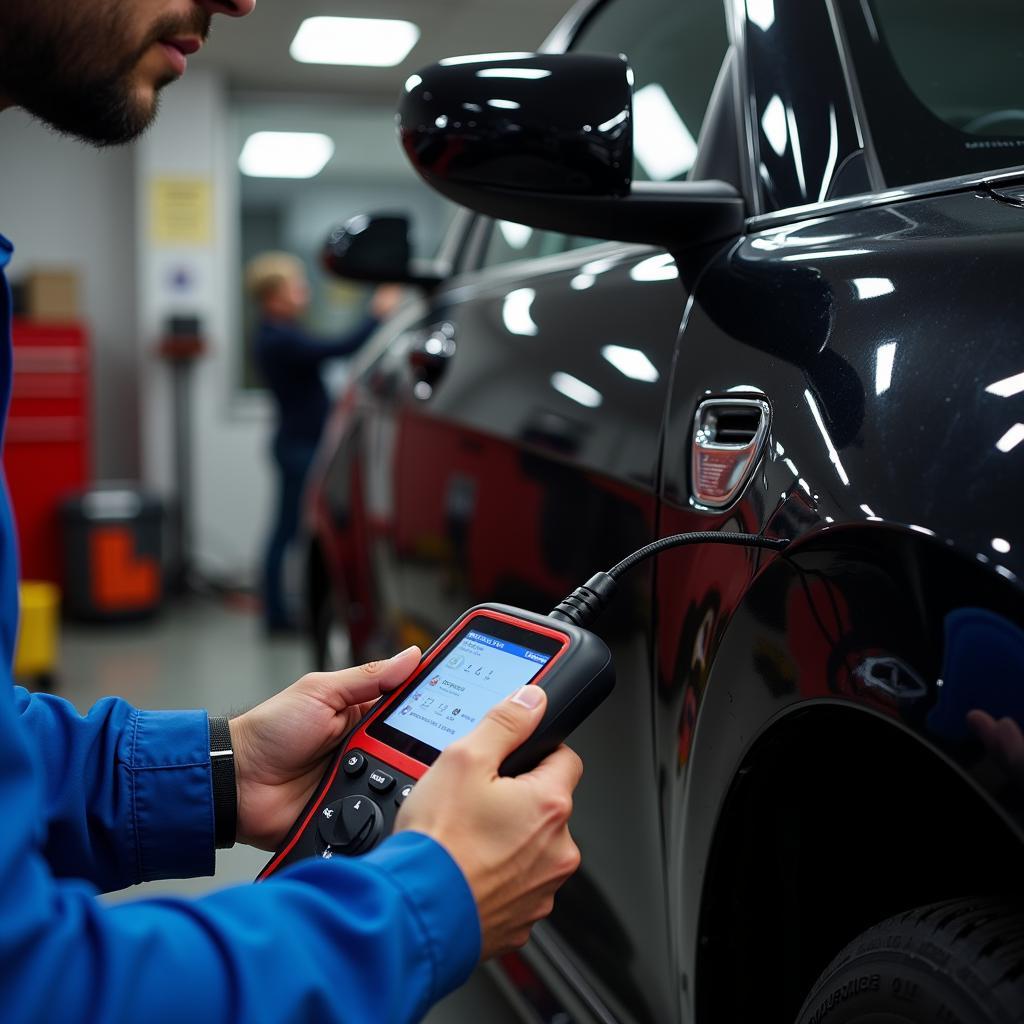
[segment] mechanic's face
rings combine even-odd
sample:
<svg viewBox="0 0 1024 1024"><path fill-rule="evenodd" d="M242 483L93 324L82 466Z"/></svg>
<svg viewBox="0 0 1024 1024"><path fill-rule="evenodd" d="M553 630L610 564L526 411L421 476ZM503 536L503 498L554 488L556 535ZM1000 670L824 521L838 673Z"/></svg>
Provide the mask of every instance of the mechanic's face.
<svg viewBox="0 0 1024 1024"><path fill-rule="evenodd" d="M184 72L184 56L196 49L208 35L213 15L220 13L241 18L252 11L256 0L0 0L0 106L16 104L60 131L103 146L131 141L143 132L156 115L159 91Z"/></svg>

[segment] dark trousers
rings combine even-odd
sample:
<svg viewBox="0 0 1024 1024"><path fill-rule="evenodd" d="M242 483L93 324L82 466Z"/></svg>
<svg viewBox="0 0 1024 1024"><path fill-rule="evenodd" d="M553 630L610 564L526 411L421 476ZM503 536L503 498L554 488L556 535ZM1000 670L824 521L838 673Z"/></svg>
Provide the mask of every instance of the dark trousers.
<svg viewBox="0 0 1024 1024"><path fill-rule="evenodd" d="M275 521L269 540L265 559L264 582L264 614L267 628L288 628L292 624L285 598L283 574L286 553L299 532L302 499L305 482L316 451L316 446L307 442L279 438L275 440L272 450L279 476L279 496Z"/></svg>

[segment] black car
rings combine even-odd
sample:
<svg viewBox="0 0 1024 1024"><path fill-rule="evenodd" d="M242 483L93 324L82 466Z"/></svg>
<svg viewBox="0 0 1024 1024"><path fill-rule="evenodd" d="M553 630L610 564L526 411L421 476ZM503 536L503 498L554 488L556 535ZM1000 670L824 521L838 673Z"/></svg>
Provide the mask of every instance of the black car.
<svg viewBox="0 0 1024 1024"><path fill-rule="evenodd" d="M321 660L369 657L433 638L470 604L493 600L545 612L581 582L653 539L689 530L743 531L792 540L783 553L711 545L670 550L628 576L597 628L616 658L618 690L571 739L587 765L572 824L584 863L527 949L499 965L516 1004L534 1020L593 1022L975 1022L1024 1020L1024 627L1022 493L1024 403L1024 5L1000 0L609 0L576 8L539 53L452 58L409 79L400 106L401 143L425 180L464 206L436 263L408 264L401 218L365 218L333 238L332 258L339 273L419 282L424 297L371 341L332 420L314 493L309 598Z"/></svg>

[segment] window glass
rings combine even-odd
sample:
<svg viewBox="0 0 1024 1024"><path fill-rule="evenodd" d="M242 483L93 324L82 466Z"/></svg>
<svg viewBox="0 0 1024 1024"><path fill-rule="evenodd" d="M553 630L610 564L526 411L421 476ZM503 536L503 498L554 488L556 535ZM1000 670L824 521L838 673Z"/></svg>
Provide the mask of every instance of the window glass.
<svg viewBox="0 0 1024 1024"><path fill-rule="evenodd" d="M876 154L889 187L1005 168L1024 163L1024 4L1015 0L897 0L842 0L840 7Z"/></svg>
<svg viewBox="0 0 1024 1024"><path fill-rule="evenodd" d="M634 72L634 173L636 180L685 180L696 159L697 143L707 106L728 47L723 3L719 0L613 0L598 9L575 39L572 49L583 52L626 54Z"/></svg>
<svg viewBox="0 0 1024 1024"><path fill-rule="evenodd" d="M641 181L685 180L696 159L697 143L705 112L728 47L722 0L611 0L596 9L574 40L571 49L578 52L626 54L634 71L634 178ZM596 240L534 230L524 226L498 222L491 234L483 265L493 265L520 259L549 255L591 244Z"/></svg>

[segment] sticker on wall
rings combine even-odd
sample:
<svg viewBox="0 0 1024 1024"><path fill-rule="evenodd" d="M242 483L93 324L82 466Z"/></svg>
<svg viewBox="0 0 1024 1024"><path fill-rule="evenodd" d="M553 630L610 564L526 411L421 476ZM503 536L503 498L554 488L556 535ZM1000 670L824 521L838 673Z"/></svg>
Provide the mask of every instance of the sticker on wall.
<svg viewBox="0 0 1024 1024"><path fill-rule="evenodd" d="M182 178L160 177L151 182L150 225L151 242L160 245L201 245L209 243L212 237L212 186L210 180L203 178Z"/></svg>

